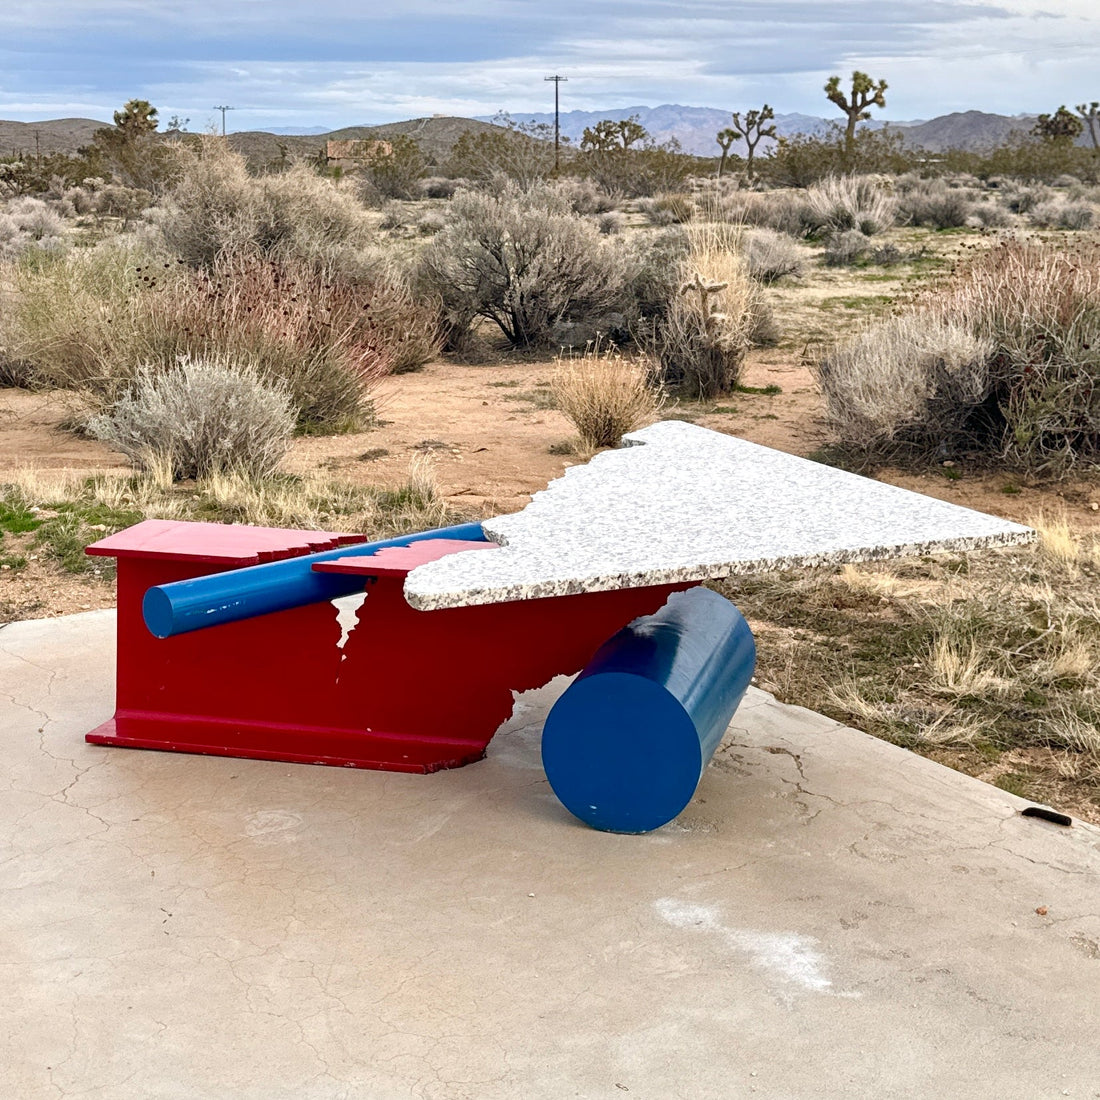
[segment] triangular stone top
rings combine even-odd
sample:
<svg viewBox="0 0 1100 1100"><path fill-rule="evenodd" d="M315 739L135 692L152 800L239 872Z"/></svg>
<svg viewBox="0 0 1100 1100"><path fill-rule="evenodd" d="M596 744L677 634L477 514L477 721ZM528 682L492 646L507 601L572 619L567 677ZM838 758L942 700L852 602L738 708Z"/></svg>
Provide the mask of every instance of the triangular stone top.
<svg viewBox="0 0 1100 1100"><path fill-rule="evenodd" d="M707 579L777 569L878 560L937 551L974 549L1030 542L1036 535L1030 528L683 422L664 421L624 437L624 447L597 455L589 463L571 468L534 497L523 511L484 522L484 532L502 548L489 553L458 553L413 569L406 580L405 593L410 605L425 610Z"/></svg>

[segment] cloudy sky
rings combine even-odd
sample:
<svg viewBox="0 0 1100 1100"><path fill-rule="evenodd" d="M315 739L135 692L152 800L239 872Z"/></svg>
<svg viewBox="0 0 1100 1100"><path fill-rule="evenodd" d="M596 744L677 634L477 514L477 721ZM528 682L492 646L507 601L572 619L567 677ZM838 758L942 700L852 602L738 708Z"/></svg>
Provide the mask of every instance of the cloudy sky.
<svg viewBox="0 0 1100 1100"><path fill-rule="evenodd" d="M828 75L858 68L889 81L885 118L913 119L973 108L1007 114L1035 112L1100 98L1100 5L1094 0L963 2L940 0L470 0L201 0L0 0L0 118L28 121L75 116L105 119L129 97L149 99L165 121L175 113L199 130L215 121L214 104L233 105L229 129L370 124L440 113L466 115L552 110L552 87L542 77L563 74L562 109L597 109L667 103L742 109L769 102L777 112L834 113L820 90Z"/></svg>

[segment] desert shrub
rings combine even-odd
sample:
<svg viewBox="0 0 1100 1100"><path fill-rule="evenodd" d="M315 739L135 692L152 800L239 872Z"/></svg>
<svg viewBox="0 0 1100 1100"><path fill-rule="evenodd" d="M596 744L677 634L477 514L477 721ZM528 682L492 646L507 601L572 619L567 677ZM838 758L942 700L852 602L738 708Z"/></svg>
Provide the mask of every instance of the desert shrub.
<svg viewBox="0 0 1100 1100"><path fill-rule="evenodd" d="M393 135L384 142L370 144L361 159L362 183L370 194L384 200L401 199L408 200L416 198L421 194L419 183L425 172L427 163L415 140L407 135Z"/></svg>
<svg viewBox="0 0 1100 1100"><path fill-rule="evenodd" d="M969 190L961 188L952 188L942 179L918 180L903 190L898 200L898 219L907 224L941 229L963 227L976 210Z"/></svg>
<svg viewBox="0 0 1100 1100"><path fill-rule="evenodd" d="M178 263L156 260L121 241L18 267L6 338L12 355L31 364L37 384L79 389L92 400L111 405L142 365L172 366L179 356L224 358L286 383L300 412L303 429L347 428L370 414L369 390L384 373L417 368L439 351L438 316L433 304L417 300L403 283L394 279L354 280L343 274L246 257L222 258L208 271L197 271Z"/></svg>
<svg viewBox="0 0 1100 1100"><path fill-rule="evenodd" d="M83 216L95 213L97 209L97 200L94 191L85 185L77 185L64 190L63 196L73 207L75 214Z"/></svg>
<svg viewBox="0 0 1100 1100"><path fill-rule="evenodd" d="M658 230L640 230L630 236L627 246L629 250L627 295L639 317L644 320L663 317L682 284L680 269L690 250L690 240L683 226Z"/></svg>
<svg viewBox="0 0 1100 1100"><path fill-rule="evenodd" d="M816 364L815 372L826 402L827 419L841 443L875 452L903 442L925 448L957 444L973 412L990 394L989 360L994 346L957 322L934 319L922 313L907 313L876 323L849 342L834 349Z"/></svg>
<svg viewBox="0 0 1100 1100"><path fill-rule="evenodd" d="M1060 474L1078 462L1100 460L1100 245L1082 242L1068 248L1041 241L1008 239L1000 242L957 271L947 285L928 292L913 304L913 319L894 319L863 333L852 350L833 353L819 369L832 418L839 424L852 422L844 407L862 400L864 420L894 427L876 429L878 439L906 437L931 457L940 445L962 442L976 453L1001 457L1035 473ZM930 348L921 332L951 334L954 359L937 349L946 336ZM930 377L935 384L914 425L911 408L927 385L921 377ZM852 377L894 378L895 397L878 384L851 382ZM923 368L914 367L911 346L935 353ZM877 400L887 412L873 412ZM857 431L844 433L856 444ZM981 355L971 361L969 348ZM911 395L900 405L898 395ZM958 333L968 334L970 345Z"/></svg>
<svg viewBox="0 0 1100 1100"><path fill-rule="evenodd" d="M729 391L738 383L750 341L755 310L760 298L739 250L737 229L718 223L694 223L686 227L687 249L673 269L677 281L661 309L639 325L640 340L660 365L660 381L701 398L710 398Z"/></svg>
<svg viewBox="0 0 1100 1100"><path fill-rule="evenodd" d="M974 333L993 342L991 401L996 414L980 444L1037 471L1060 472L1080 459L1095 461L1100 455L1100 248L1093 241L1068 246L1039 241L1010 239L997 244L960 271L946 290L930 298L927 305L937 316L969 326Z"/></svg>
<svg viewBox="0 0 1100 1100"><path fill-rule="evenodd" d="M878 179L868 176L832 176L813 184L806 192L809 216L818 231L839 232L856 229L869 237L894 225L898 203L894 196L886 191Z"/></svg>
<svg viewBox="0 0 1100 1100"><path fill-rule="evenodd" d="M404 209L399 202L389 201L383 205L380 219L378 224L379 228L384 230L399 229L404 225L406 220Z"/></svg>
<svg viewBox="0 0 1100 1100"><path fill-rule="evenodd" d="M907 147L901 133L888 127L875 130L860 126L852 143L846 142L844 128L831 123L824 135L818 136L799 134L780 138L770 154L756 161L760 175L778 186L808 187L829 177L858 173L901 174L911 169L922 153Z"/></svg>
<svg viewBox="0 0 1100 1100"><path fill-rule="evenodd" d="M686 194L670 194L641 199L638 203L638 207L651 225L662 227L677 224L683 224L691 220L695 212L694 204Z"/></svg>
<svg viewBox="0 0 1100 1100"><path fill-rule="evenodd" d="M447 220L443 212L439 210L428 210L419 217L416 224L417 231L422 235L432 236L439 232L446 227Z"/></svg>
<svg viewBox="0 0 1100 1100"><path fill-rule="evenodd" d="M811 208L805 191L780 190L782 191L754 192L742 191L722 196L718 205L719 217L730 222L765 227L793 237L802 237L816 232L818 228L817 217Z"/></svg>
<svg viewBox="0 0 1100 1100"><path fill-rule="evenodd" d="M856 228L832 233L827 239L824 254L825 263L830 266L844 266L854 263L868 253L872 244L871 238Z"/></svg>
<svg viewBox="0 0 1100 1100"><path fill-rule="evenodd" d="M497 193L459 192L452 201L449 225L435 237L420 256L420 284L440 299L449 324L456 333L468 332L474 318L483 317L495 324L513 346L548 345L555 323L597 315L613 307L621 297L625 273L622 262L592 224L574 215L563 197L549 188L522 189L510 182Z"/></svg>
<svg viewBox="0 0 1100 1100"><path fill-rule="evenodd" d="M595 223L599 231L603 235L614 235L622 232L623 226L623 217L616 211L607 211L596 216Z"/></svg>
<svg viewBox="0 0 1100 1100"><path fill-rule="evenodd" d="M767 228L746 229L742 237L742 250L750 275L760 283L771 284L786 276L798 277L803 273L806 257L805 249L788 236Z"/></svg>
<svg viewBox="0 0 1100 1100"><path fill-rule="evenodd" d="M47 238L57 238L62 236L65 230L65 219L46 202L40 199L27 196L13 200L8 205L7 214L13 221L20 234L31 241L41 241Z"/></svg>
<svg viewBox="0 0 1100 1100"><path fill-rule="evenodd" d="M613 211L617 204L615 197L599 187L592 179L574 176L565 176L553 182L552 189L564 199L575 213L582 215L595 215Z"/></svg>
<svg viewBox="0 0 1100 1100"><path fill-rule="evenodd" d="M657 371L656 364L646 356L626 357L614 347L601 347L597 341L579 356L560 357L551 379L551 389L556 407L576 427L583 446L588 449L617 446L624 434L654 419L664 400L663 390L655 382Z"/></svg>
<svg viewBox="0 0 1100 1100"><path fill-rule="evenodd" d="M451 198L460 185L460 181L446 177L434 176L418 180L418 188L422 197L432 199L442 199Z"/></svg>
<svg viewBox="0 0 1100 1100"><path fill-rule="evenodd" d="M274 473L288 448L297 415L286 387L246 367L239 367L224 359L195 360L185 356L167 369L160 366L139 368L130 387L109 411L91 420L88 427L94 435L122 451L140 468L147 469L160 463L171 468L173 479L200 478L222 471L237 471L257 479Z"/></svg>
<svg viewBox="0 0 1100 1100"><path fill-rule="evenodd" d="M1049 200L1035 204L1028 213L1028 220L1035 226L1068 230L1081 230L1091 228L1095 219L1095 209L1090 203L1082 201L1072 202Z"/></svg>
<svg viewBox="0 0 1100 1100"><path fill-rule="evenodd" d="M153 216L168 251L194 267L211 267L219 257L252 254L284 260L339 265L344 253L358 253L374 236L368 213L352 195L300 162L281 174L252 179L247 172L245 159L220 139L207 136L197 148L181 145L174 151L180 162L178 179Z"/></svg>
<svg viewBox="0 0 1100 1100"><path fill-rule="evenodd" d="M136 301L135 269L146 264L147 258L117 239L103 242L94 248L51 253L34 250L25 251L11 270L11 292L8 307L0 319L0 334L11 358L25 363L25 385L81 389L96 392L108 391L116 367L110 353L115 340L114 324L129 315Z"/></svg>
<svg viewBox="0 0 1100 1100"><path fill-rule="evenodd" d="M973 204L971 215L981 226L988 229L1007 228L1015 224L1016 220L1008 210L995 201L980 201Z"/></svg>
<svg viewBox="0 0 1100 1100"><path fill-rule="evenodd" d="M1035 184L1030 186L1014 183L1002 190L1003 201L1010 212L1022 214L1028 213L1037 205L1050 201L1053 197L1053 192L1047 187L1041 184Z"/></svg>

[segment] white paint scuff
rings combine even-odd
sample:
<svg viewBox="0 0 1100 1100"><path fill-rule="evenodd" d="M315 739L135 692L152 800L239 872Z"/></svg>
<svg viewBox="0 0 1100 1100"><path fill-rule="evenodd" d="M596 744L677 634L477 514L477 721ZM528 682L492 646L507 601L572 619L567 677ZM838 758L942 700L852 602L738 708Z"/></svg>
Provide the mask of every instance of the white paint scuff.
<svg viewBox="0 0 1100 1100"><path fill-rule="evenodd" d="M832 982L823 972L826 961L816 948L816 939L795 933L774 933L731 927L722 922L718 907L692 903L675 898L660 898L653 904L658 914L668 924L677 928L712 933L721 937L730 949L747 956L752 965L810 992L832 992Z"/></svg>

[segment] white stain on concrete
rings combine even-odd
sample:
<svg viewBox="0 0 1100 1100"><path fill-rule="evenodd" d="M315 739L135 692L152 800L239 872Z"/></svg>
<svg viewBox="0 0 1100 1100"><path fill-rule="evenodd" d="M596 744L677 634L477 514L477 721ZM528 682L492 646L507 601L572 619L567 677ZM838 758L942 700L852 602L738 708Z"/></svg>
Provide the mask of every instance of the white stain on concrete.
<svg viewBox="0 0 1100 1100"><path fill-rule="evenodd" d="M692 903L674 898L661 898L654 903L659 916L673 927L714 934L722 938L730 949L747 956L752 965L810 992L833 993L832 982L824 973L826 961L815 947L816 939L795 933L771 933L728 926L722 921L717 907ZM839 994L850 997L859 994Z"/></svg>

